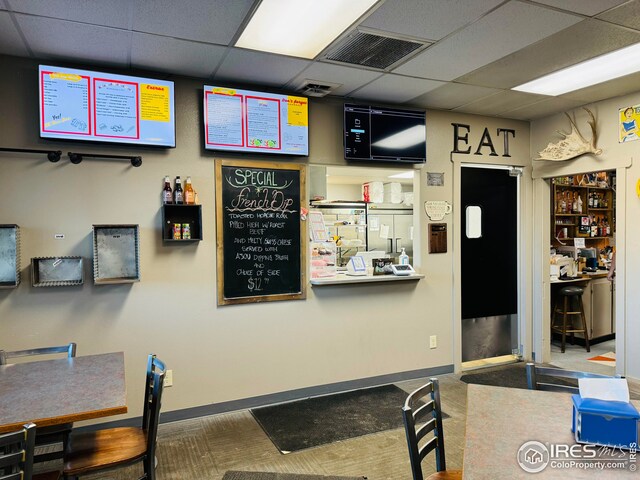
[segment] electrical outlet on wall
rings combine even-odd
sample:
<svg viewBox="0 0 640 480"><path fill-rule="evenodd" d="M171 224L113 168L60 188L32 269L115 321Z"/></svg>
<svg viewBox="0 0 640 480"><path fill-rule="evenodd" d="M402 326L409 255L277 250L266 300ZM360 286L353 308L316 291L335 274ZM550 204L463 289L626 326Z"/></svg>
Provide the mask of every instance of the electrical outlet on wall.
<svg viewBox="0 0 640 480"><path fill-rule="evenodd" d="M436 335L432 335L431 337L430 335L430 345L429 343L430 349L434 349L437 348L437 337Z"/></svg>
<svg viewBox="0 0 640 480"><path fill-rule="evenodd" d="M168 369L168 370L165 371L164 386L167 387L172 387L173 385L173 371Z"/></svg>

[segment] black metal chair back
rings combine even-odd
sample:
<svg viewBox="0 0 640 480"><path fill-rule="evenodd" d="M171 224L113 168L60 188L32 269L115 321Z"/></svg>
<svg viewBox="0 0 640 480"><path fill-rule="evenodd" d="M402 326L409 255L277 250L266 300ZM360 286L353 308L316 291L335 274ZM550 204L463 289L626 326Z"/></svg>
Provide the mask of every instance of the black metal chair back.
<svg viewBox="0 0 640 480"><path fill-rule="evenodd" d="M166 369L165 363L159 359L155 354L150 354L148 357L145 386L143 410L142 427L143 430L147 430L149 426L151 412L150 405L152 395L154 388L154 373L165 373Z"/></svg>
<svg viewBox="0 0 640 480"><path fill-rule="evenodd" d="M427 384L414 391L408 396L402 409L411 466L414 480L423 480L422 461L431 451L436 450L436 471L441 472L446 470L445 449L438 378L431 378ZM424 438L433 431L433 436L429 436L423 443ZM421 406L420 402L424 402Z"/></svg>
<svg viewBox="0 0 640 480"><path fill-rule="evenodd" d="M146 466L145 471L150 472L154 471L155 467L155 460L156 444L161 406L161 401L163 389L165 373L164 371L160 372L157 371L152 374L153 382L153 386L150 395L148 423L146 430L147 438L147 450L145 457ZM154 474L148 476L155 478Z"/></svg>
<svg viewBox="0 0 640 480"><path fill-rule="evenodd" d="M67 345L29 349L14 351L8 351L0 350L0 365L7 365L9 359L14 358L30 356L56 354L65 353L69 359L76 356L76 351L77 345L73 342Z"/></svg>
<svg viewBox="0 0 640 480"><path fill-rule="evenodd" d="M618 375L613 377L605 375L579 371L575 371L556 368L539 366L533 363L526 363L526 369L528 388L531 390L540 390L560 392L566 392L575 394L579 394L579 388L575 386L557 384L539 381L539 375L563 379L598 378L622 378Z"/></svg>
<svg viewBox="0 0 640 480"><path fill-rule="evenodd" d="M33 459L35 444L35 434L36 428L35 424L28 424L22 429L18 431L0 435L0 479L5 480L31 480L33 473Z"/></svg>

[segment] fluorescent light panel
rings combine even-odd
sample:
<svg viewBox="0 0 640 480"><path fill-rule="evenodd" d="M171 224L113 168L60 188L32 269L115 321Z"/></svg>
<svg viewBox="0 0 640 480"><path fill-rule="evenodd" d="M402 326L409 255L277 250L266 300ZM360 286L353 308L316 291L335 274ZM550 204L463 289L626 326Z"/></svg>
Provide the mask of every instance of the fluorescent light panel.
<svg viewBox="0 0 640 480"><path fill-rule="evenodd" d="M414 178L414 171L410 170L412 171L408 171L388 176L388 178L389 178L409 179Z"/></svg>
<svg viewBox="0 0 640 480"><path fill-rule="evenodd" d="M237 47L311 59L315 58L320 52L379 0L324 0L320 3L316 0L263 0L236 43Z"/></svg>
<svg viewBox="0 0 640 480"><path fill-rule="evenodd" d="M512 90L538 94L556 96L640 71L640 43L602 55L547 75L513 88Z"/></svg>

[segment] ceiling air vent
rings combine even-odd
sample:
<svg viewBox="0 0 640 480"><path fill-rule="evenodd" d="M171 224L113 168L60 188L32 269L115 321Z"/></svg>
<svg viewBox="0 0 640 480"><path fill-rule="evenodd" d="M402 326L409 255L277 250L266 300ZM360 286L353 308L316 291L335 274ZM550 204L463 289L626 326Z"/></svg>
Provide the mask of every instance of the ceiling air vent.
<svg viewBox="0 0 640 480"><path fill-rule="evenodd" d="M301 86L298 89L299 92L305 95L315 97L323 97L327 95L333 91L333 90L338 87L342 85L328 82L305 79Z"/></svg>
<svg viewBox="0 0 640 480"><path fill-rule="evenodd" d="M336 48L326 55L326 59L332 61L369 67L383 70L398 62L425 45L424 43L393 38L359 31L355 31L344 39Z"/></svg>

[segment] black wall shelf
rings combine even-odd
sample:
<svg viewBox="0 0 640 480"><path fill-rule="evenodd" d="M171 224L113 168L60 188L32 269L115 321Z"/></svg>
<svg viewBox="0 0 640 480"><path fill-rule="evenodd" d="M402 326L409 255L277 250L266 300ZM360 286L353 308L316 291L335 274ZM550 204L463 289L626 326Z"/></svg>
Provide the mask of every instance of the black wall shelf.
<svg viewBox="0 0 640 480"><path fill-rule="evenodd" d="M171 243L182 243L197 242L203 240L202 229L202 220L201 205L185 204L164 204L162 207L162 238L164 242ZM173 233L175 224L189 224L191 239L174 239Z"/></svg>

